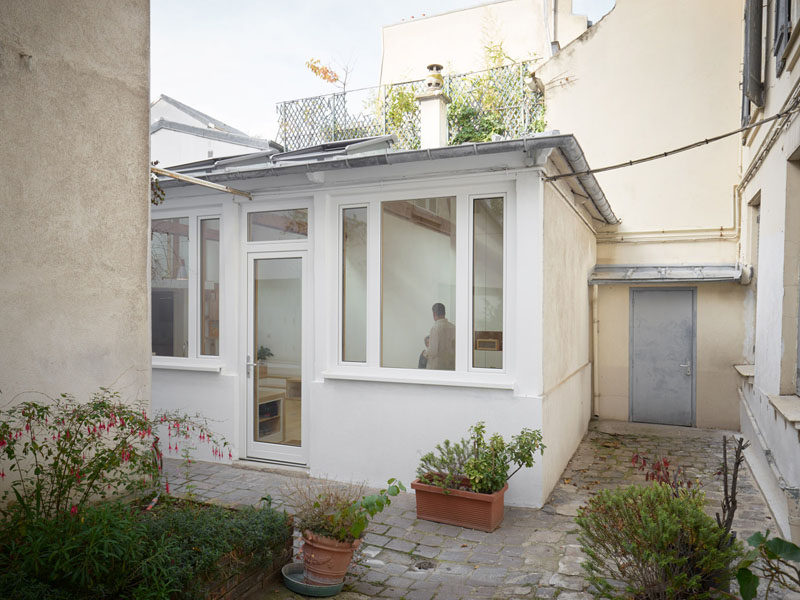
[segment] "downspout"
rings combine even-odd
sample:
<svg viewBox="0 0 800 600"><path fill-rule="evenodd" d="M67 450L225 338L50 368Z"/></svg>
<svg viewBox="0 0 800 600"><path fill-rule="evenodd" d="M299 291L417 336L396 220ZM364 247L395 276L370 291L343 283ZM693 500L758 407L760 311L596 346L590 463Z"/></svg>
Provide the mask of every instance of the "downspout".
<svg viewBox="0 0 800 600"><path fill-rule="evenodd" d="M598 367L599 347L599 309L598 305L599 293L599 287L597 283L592 286L592 365L592 389L591 418L598 416L597 409L599 394L599 371Z"/></svg>

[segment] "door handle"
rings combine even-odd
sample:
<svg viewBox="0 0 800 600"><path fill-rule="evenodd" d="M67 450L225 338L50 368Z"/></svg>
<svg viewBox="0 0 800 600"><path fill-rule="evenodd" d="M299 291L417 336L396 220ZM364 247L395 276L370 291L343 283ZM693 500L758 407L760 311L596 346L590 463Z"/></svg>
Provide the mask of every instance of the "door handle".
<svg viewBox="0 0 800 600"><path fill-rule="evenodd" d="M246 361L247 373L248 378L251 374L251 367L255 367L258 363L251 362L250 363L251 359L250 355L247 355Z"/></svg>
<svg viewBox="0 0 800 600"><path fill-rule="evenodd" d="M688 364L680 364L680 367L685 368L686 368L686 374L687 376L691 376L692 373L691 368L691 363L686 363Z"/></svg>

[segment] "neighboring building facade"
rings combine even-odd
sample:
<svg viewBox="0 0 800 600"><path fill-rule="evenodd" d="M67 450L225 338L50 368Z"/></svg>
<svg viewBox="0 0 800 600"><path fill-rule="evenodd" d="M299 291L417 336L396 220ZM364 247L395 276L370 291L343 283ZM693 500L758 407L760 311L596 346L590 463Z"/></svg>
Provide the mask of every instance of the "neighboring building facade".
<svg viewBox="0 0 800 600"><path fill-rule="evenodd" d="M754 300L747 269L739 263L741 217L734 190L738 180L739 141L735 136L682 154L596 175L623 222L598 234L598 266L591 278L597 303L593 318L597 332L594 413L601 418L739 430L737 390L740 378L732 366L746 361L751 343L746 341L747 316ZM741 3L727 0L642 2L619 0L609 14L536 70L544 86L548 127L572 130L584 145L589 162L599 168L654 154L737 128L740 111L738 91L741 69ZM712 40L706 33L712 22L715 33Z"/></svg>
<svg viewBox="0 0 800 600"><path fill-rule="evenodd" d="M590 419L591 379L588 275L595 263L595 223L616 220L594 178L545 184L542 175L587 168L573 136L543 135L528 139L402 152L370 149L364 142L293 152L259 160L225 161L224 168L209 161L185 169L193 175L252 194L250 199L181 182L164 182L167 200L152 211L153 309L153 403L160 408L199 411L234 445L235 459L260 460L301 468L313 474L380 485L392 476L411 481L420 456L443 440L461 438L479 419L508 438L524 427L542 430L547 449L535 466L515 476L506 498L511 505L541 506L585 433ZM419 369L419 356L434 325L432 306L441 302L455 332L455 364L445 369ZM380 460L364 460L365 452L380 452Z"/></svg>
<svg viewBox="0 0 800 600"><path fill-rule="evenodd" d="M546 60L553 54L552 44L564 46L584 32L588 25L586 16L572 14L572 0L500 0L465 9L451 11L443 14L416 17L396 24L384 26L382 32L382 55L380 85L395 83L423 78L425 65L433 63L442 64L448 73L466 73L487 68L486 59L486 46L500 42L505 53L514 61L533 59Z"/></svg>
<svg viewBox="0 0 800 600"><path fill-rule="evenodd" d="M150 107L150 150L151 160L158 161L159 166L164 168L214 157L224 157L245 154L257 151L276 152L283 149L280 145L269 140L249 136L245 133L174 99L162 94Z"/></svg>
<svg viewBox="0 0 800 600"><path fill-rule="evenodd" d="M747 131L738 141L742 144L742 175L737 195L743 223L741 260L755 265L752 305L747 325L748 365L740 368L742 375L740 412L742 430L752 442L748 457L760 486L767 496L783 535L800 543L800 367L799 358L800 260L800 124L795 113ZM800 106L800 41L800 5L794 0L775 0L766 3L746 1L743 119L745 125Z"/></svg>
<svg viewBox="0 0 800 600"><path fill-rule="evenodd" d="M0 305L2 309L0 384L2 406L14 399L42 399L24 392L38 392L53 396L66 391L83 400L104 385L120 391L124 399L149 403L151 378L148 288L148 152L149 2L144 0L108 4L100 12L92 1L61 2L4 0L0 22L0 114L2 181L0 188Z"/></svg>

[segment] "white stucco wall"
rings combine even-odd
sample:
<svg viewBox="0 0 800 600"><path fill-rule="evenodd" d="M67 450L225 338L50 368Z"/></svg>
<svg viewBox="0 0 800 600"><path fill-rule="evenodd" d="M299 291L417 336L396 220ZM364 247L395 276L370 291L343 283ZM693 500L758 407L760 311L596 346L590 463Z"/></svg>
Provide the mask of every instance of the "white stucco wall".
<svg viewBox="0 0 800 600"><path fill-rule="evenodd" d="M765 490L784 536L800 543L800 439L796 427L800 420L788 419L778 405L798 413L800 402L796 389L797 344L800 271L800 207L796 201L800 192L800 125L795 117L784 125L779 121L758 127L744 136L742 163L743 181L739 191L743 211L749 211L748 203L760 202L760 222L757 235L758 247L742 247L743 260L751 260L757 255L757 278L755 284L755 316L748 324L748 335L754 342L755 376L752 385L742 384L742 425L753 445L748 457L760 486ZM772 27L775 3L770 3L764 13L767 41L763 67L765 90L765 105L761 110L753 106L752 122L773 115L787 108L796 97L800 73L797 64L800 57L800 43L795 39L787 51L787 67L780 77L776 77L775 60L772 50ZM793 15L794 27L798 16Z"/></svg>
<svg viewBox="0 0 800 600"><path fill-rule="evenodd" d="M173 166L201 160L211 157L217 158L261 151L261 148L230 143L197 136L164 128L153 133L151 137L150 159L159 161L159 167L166 168Z"/></svg>
<svg viewBox="0 0 800 600"><path fill-rule="evenodd" d="M564 340L564 361L552 375L559 378L579 360L585 367L546 397L543 376L544 246L542 185L538 171L526 168L522 154L475 157L325 172L322 183L311 184L302 174L236 181L235 188L256 190L253 202L235 203L226 195L191 187L168 188L168 200L152 214L174 216L193 209L208 214L221 214L221 356L217 359L154 359L154 406L196 411L207 416L212 426L232 443L234 458L247 459L245 418L253 408L246 395L246 246L239 238L244 210L267 210L299 202L310 207L308 258L312 274L308 291L313 300L307 360L312 364L305 381L303 401L307 408L307 470L313 475L363 480L378 486L394 476L407 483L413 479L420 456L445 439L460 439L477 420L486 420L488 430L509 437L524 428L547 429L543 402L550 401L551 446L533 467L515 475L506 498L509 505L541 506L585 429L589 403L588 326L588 297L585 272L595 259L585 232L575 231L578 217L559 208L560 197L551 200L553 250L560 253L546 270L554 276L565 267L570 271L569 284L556 284L568 312L549 312L553 335L582 345L575 353ZM379 369L379 281L373 279L380 259L380 206L373 202L368 235L367 326L370 365L339 365L338 224L339 206L357 206L378 199L405 199L457 195L467 208L470 192L483 197L506 196L506 318L504 336L505 373L432 372L415 369ZM467 237L459 237L458 282L465 281L470 267L464 259L471 242ZM470 330L467 303L455 309L455 320ZM194 372L180 366L219 365L220 372ZM468 209L456 212L461 233L469 220ZM430 329L430 307L427 300L420 328ZM575 289L580 293L573 304L567 298ZM470 347L468 338L460 343L461 352ZM564 242L577 237L575 248ZM560 320L579 320L577 327ZM413 347L415 361L421 347Z"/></svg>
<svg viewBox="0 0 800 600"><path fill-rule="evenodd" d="M59 2L12 0L3 2L0 24L0 114L2 181L0 188L0 304L3 308L3 326L0 330L0 405L29 390L54 395L68 391L83 400L103 385L120 391L124 400L150 402L149 262L148 150L149 2L142 0L106 5L101 12L91 1Z"/></svg>
<svg viewBox="0 0 800 600"><path fill-rule="evenodd" d="M502 42L505 53L515 61L537 58L543 61L551 56L550 41L558 39L563 47L586 29L587 21L585 16L571 14L571 0L563 0L557 3L558 13L554 20L552 0L504 0L437 15L431 15L385 26L382 31L383 50L380 85L424 78L427 64L441 63L448 73L464 73L488 68L484 58L486 44Z"/></svg>

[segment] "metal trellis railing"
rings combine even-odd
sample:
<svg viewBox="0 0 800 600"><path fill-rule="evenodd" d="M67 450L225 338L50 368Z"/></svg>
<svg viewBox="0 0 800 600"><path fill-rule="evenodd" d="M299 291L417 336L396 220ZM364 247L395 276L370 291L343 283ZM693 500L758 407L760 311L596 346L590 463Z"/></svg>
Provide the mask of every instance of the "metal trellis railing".
<svg viewBox="0 0 800 600"><path fill-rule="evenodd" d="M399 139L395 148L404 149L420 148L420 118L416 95L424 90L424 80L408 82L286 101L276 104L279 120L279 137L286 150L294 150L327 142L395 133ZM477 72L445 76L444 91L452 99L448 109L449 119L450 143L458 143L463 137L458 115L466 114L475 122L487 121L493 131L507 137L518 137L544 129L544 107L541 95L528 89L524 81L530 69L530 63L518 63Z"/></svg>

